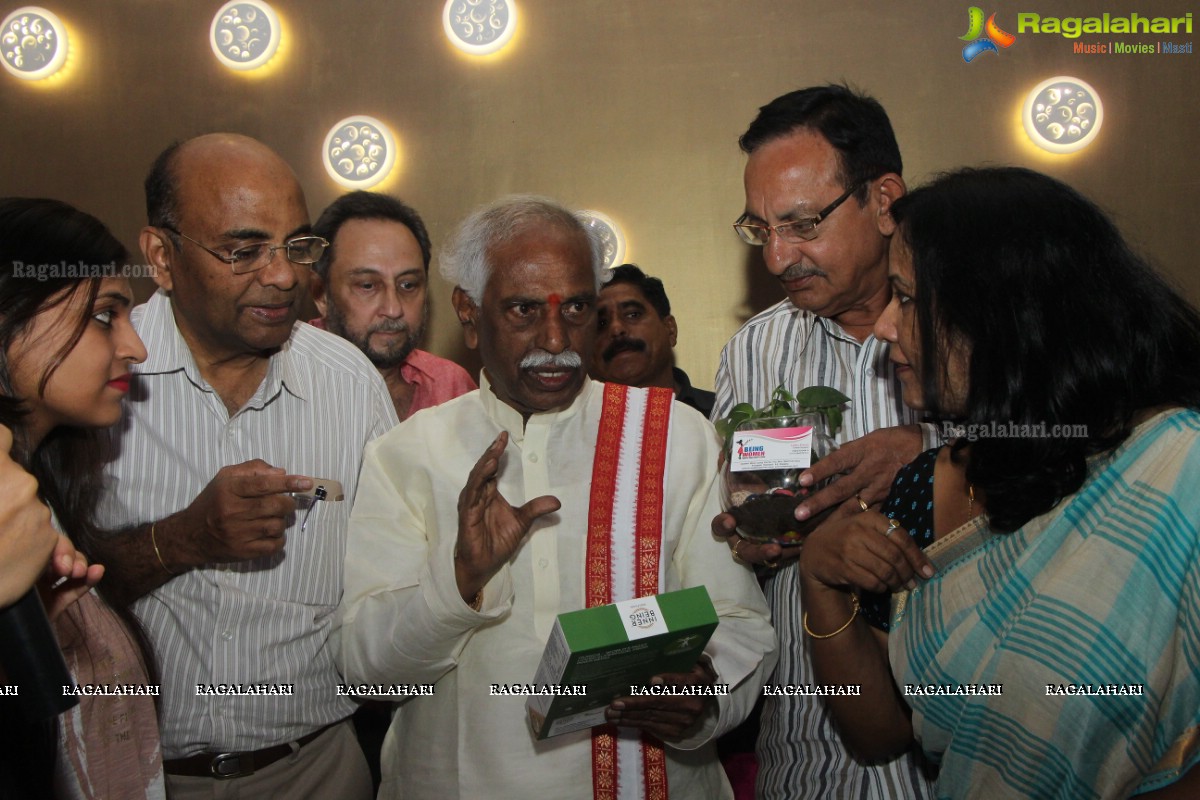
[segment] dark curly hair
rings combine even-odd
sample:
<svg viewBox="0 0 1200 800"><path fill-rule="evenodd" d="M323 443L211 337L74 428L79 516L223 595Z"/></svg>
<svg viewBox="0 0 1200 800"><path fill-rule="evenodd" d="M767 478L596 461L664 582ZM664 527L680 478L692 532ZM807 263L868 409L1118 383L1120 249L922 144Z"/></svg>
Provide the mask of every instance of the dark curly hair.
<svg viewBox="0 0 1200 800"><path fill-rule="evenodd" d="M940 350L946 342L962 342L970 354L966 405L960 422L970 425L1006 424L1074 427L1075 435L1020 438L982 438L970 443L966 478L986 495L990 525L997 530L1014 531L1079 489L1087 474L1087 457L1117 448L1130 434L1136 412L1162 405L1200 408L1200 314L1127 245L1117 228L1095 204L1059 181L1025 168L965 169L947 174L896 201L891 211L912 257L921 356L923 389L929 412L940 417L939 386L946 385ZM954 454L960 458L967 443L959 439Z"/></svg>

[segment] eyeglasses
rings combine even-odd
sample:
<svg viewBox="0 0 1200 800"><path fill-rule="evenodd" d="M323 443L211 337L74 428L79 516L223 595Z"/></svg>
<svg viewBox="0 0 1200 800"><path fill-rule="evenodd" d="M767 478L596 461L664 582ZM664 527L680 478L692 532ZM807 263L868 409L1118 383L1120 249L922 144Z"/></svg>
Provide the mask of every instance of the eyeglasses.
<svg viewBox="0 0 1200 800"><path fill-rule="evenodd" d="M198 241L169 226L162 227L196 245L221 261L230 265L235 275L248 274L262 269L272 262L276 251L281 249L285 250L287 260L295 264L310 265L317 262L330 244L327 240L318 236L304 236L295 238L281 244L259 243L242 246L225 253L211 249Z"/></svg>
<svg viewBox="0 0 1200 800"><path fill-rule="evenodd" d="M817 226L861 187L860 183L850 188L814 216L780 224L775 226L754 224L744 222L748 215L744 213L733 226L740 238L749 245L765 246L769 240L769 234L773 231L779 239L788 243L798 243L815 239L818 234Z"/></svg>

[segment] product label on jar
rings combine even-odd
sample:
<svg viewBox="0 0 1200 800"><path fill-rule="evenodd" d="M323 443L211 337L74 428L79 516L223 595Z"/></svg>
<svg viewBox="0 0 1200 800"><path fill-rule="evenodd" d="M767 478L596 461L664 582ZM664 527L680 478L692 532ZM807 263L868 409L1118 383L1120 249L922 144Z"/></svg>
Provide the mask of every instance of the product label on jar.
<svg viewBox="0 0 1200 800"><path fill-rule="evenodd" d="M735 433L730 455L730 471L735 472L781 469L805 469L811 466L812 439L814 430L812 426L793 427L740 431Z"/></svg>

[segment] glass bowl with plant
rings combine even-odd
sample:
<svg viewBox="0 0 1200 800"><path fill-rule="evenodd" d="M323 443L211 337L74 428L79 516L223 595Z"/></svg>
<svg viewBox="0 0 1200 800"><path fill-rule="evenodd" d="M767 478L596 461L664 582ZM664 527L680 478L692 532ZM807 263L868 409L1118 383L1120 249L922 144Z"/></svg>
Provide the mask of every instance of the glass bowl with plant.
<svg viewBox="0 0 1200 800"><path fill-rule="evenodd" d="M768 404L758 409L746 402L734 406L728 415L716 423L717 431L724 441L722 470L724 508L736 518L738 535L757 543L773 543L786 547L800 545L808 533L824 520L829 510L803 522L795 520L795 507L824 484L807 487L799 486L799 475L837 448L834 437L841 426L843 406L851 401L845 394L826 386L807 387L794 395L782 386L775 389Z"/></svg>

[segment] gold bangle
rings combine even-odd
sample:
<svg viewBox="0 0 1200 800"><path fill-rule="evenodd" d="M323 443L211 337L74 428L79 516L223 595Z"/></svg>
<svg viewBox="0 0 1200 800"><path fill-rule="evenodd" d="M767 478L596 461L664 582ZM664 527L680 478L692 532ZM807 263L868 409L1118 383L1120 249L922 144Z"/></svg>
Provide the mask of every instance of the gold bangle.
<svg viewBox="0 0 1200 800"><path fill-rule="evenodd" d="M482 589L480 589L468 605L470 609L476 612L480 612L482 607L483 600Z"/></svg>
<svg viewBox="0 0 1200 800"><path fill-rule="evenodd" d="M857 597L854 593L850 593L853 608L851 616L842 626L830 633L826 634L818 634L813 632L808 625L808 612L802 613L802 625L806 634L812 638L817 639L826 639L831 638L841 633L847 629L858 615L860 609L860 605Z"/></svg>
<svg viewBox="0 0 1200 800"><path fill-rule="evenodd" d="M732 559L739 564L743 564L747 563L739 556L738 549L745 540L739 536L738 540L732 545Z"/></svg>
<svg viewBox="0 0 1200 800"><path fill-rule="evenodd" d="M155 539L155 535L156 521L151 525L150 534L152 545L159 563L166 572L171 575L176 575L177 573L169 569L162 557Z"/></svg>

